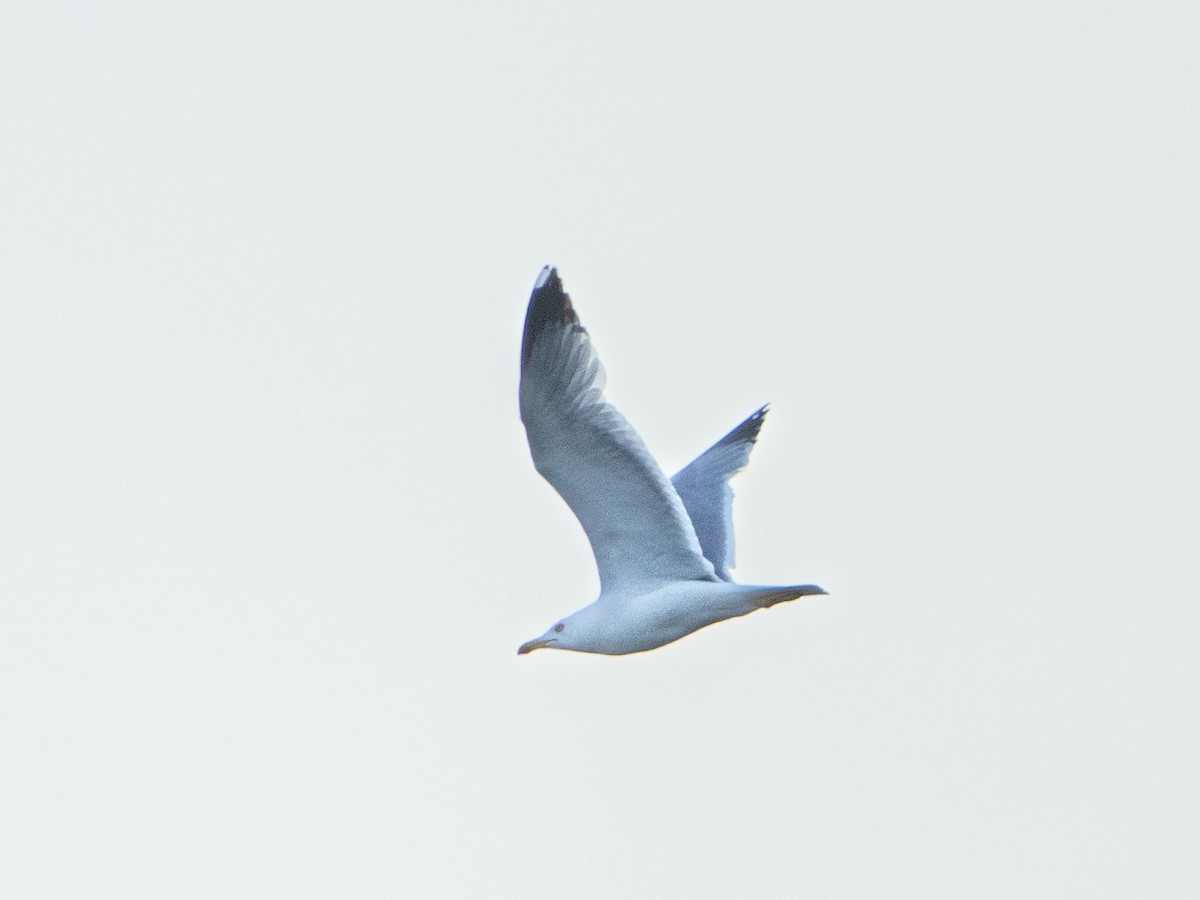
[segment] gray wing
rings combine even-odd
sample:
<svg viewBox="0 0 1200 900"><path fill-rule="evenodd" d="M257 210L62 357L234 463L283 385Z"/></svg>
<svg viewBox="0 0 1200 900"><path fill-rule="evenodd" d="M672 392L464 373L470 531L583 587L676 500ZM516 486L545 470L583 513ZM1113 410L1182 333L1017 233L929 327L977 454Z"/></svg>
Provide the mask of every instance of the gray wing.
<svg viewBox="0 0 1200 900"><path fill-rule="evenodd" d="M768 408L764 405L672 478L672 482L686 509L705 557L711 562L716 573L722 580L732 581L728 569L735 565L732 508L733 493L728 480L746 466Z"/></svg>
<svg viewBox="0 0 1200 900"><path fill-rule="evenodd" d="M604 372L586 331L581 325L555 269L547 267L540 274L529 301L522 345L520 408L535 466L570 506L589 538L599 571L602 591L618 591L678 580L718 580L704 554L679 496L626 419L603 398Z"/></svg>

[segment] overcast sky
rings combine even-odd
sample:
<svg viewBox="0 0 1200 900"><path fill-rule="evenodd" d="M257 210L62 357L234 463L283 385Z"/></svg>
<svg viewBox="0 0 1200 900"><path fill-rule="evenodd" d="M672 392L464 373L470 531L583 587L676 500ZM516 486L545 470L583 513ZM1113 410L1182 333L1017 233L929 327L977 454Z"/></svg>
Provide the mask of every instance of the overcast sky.
<svg viewBox="0 0 1200 900"><path fill-rule="evenodd" d="M1191 2L576 4L8 3L0 18L0 893L10 897L1132 897L1200 894L1200 727L1197 723L1200 547L1198 6ZM596 596L597 576L582 529L532 466L516 407L520 329L530 287L543 263L556 264L609 372L609 393L670 474L765 401L773 405L749 468L735 481L739 581L820 584L831 592L704 630L660 651L620 659L514 650Z"/></svg>

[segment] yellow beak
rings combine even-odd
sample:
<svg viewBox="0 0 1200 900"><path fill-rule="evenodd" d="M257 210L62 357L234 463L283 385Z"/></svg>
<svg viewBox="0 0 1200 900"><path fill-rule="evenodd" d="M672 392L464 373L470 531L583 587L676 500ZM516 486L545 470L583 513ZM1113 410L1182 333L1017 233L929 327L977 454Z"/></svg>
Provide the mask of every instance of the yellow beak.
<svg viewBox="0 0 1200 900"><path fill-rule="evenodd" d="M521 645L517 650L518 655L523 655L531 652L534 650L544 648L552 644L557 642L555 638L548 638L544 637L529 641Z"/></svg>

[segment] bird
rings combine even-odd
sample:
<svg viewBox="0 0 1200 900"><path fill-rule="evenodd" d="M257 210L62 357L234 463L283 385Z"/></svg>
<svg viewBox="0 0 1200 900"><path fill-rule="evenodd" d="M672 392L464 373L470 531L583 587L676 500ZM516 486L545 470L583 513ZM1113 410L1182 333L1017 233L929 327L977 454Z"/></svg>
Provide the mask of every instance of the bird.
<svg viewBox="0 0 1200 900"><path fill-rule="evenodd" d="M594 602L555 622L543 635L523 643L516 652L521 656L542 648L624 656L659 648L707 626L805 596L828 593L816 584L777 586L747 585L734 582L728 570L734 563L731 477L745 467L769 408L758 409L669 480L625 417L604 398L605 373L587 330L583 327L555 267L545 266L538 275L527 307L521 346L519 406L535 468L563 498L578 519L589 539L599 574L600 594Z"/></svg>

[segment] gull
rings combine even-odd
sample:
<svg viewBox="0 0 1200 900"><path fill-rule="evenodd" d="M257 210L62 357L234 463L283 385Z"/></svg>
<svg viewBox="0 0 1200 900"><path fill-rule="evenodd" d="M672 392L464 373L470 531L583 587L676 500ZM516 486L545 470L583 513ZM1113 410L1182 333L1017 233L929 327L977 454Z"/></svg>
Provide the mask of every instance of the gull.
<svg viewBox="0 0 1200 900"><path fill-rule="evenodd" d="M768 408L760 408L668 481L633 427L603 396L604 372L587 331L582 326L555 268L546 266L538 276L527 309L522 340L519 403L535 468L561 495L580 522L590 542L600 577L599 598L553 625L543 635L519 646L518 655L544 648L612 655L634 654L661 647L709 625L804 596L827 593L817 585L766 586L735 584L728 571L734 562L731 477L746 466Z"/></svg>

